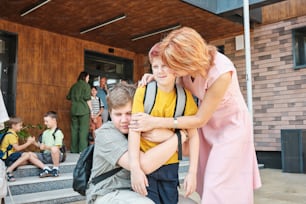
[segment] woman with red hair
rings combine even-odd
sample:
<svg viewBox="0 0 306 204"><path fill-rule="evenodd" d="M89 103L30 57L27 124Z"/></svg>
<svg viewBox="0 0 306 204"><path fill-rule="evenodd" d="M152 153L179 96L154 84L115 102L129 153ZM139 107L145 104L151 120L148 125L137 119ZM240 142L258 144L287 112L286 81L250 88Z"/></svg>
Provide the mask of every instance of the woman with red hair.
<svg viewBox="0 0 306 204"><path fill-rule="evenodd" d="M194 128L199 128L200 143L200 147L198 171L197 191L200 195L202 199L202 204L253 204L253 190L260 187L261 183L254 146L252 121L242 94L240 90L236 70L232 62L225 56L217 51L215 47L207 44L201 36L193 28L184 27L173 31L160 43L160 50L162 59L166 66L168 66L178 78L185 88L189 89L198 100L199 104L198 112L193 116L187 116L175 118L167 118L153 117L143 113L134 115L130 127L137 131L146 131L157 128L170 128L177 127L181 129ZM152 75L146 74L143 78L142 82L144 84L153 79Z"/></svg>

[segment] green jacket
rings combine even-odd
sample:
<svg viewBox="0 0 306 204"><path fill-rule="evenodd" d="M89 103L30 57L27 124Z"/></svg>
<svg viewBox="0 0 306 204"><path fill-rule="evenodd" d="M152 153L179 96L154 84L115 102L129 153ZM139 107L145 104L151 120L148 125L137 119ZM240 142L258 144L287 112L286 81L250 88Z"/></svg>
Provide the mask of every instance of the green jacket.
<svg viewBox="0 0 306 204"><path fill-rule="evenodd" d="M90 100L91 100L91 92L90 85L83 80L80 80L74 84L70 89L68 94L66 97L69 101L70 99L72 103L71 110L71 115L79 116L82 115L89 114L90 112L89 105L88 107L87 101Z"/></svg>

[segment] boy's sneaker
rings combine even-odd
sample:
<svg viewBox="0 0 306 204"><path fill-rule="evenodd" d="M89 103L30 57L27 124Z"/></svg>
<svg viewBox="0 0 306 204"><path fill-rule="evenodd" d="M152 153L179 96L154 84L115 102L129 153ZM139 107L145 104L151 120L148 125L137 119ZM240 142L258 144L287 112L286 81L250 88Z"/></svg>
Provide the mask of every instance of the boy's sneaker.
<svg viewBox="0 0 306 204"><path fill-rule="evenodd" d="M43 178L48 177L52 175L52 171L48 170L49 169L44 169L39 175L40 178Z"/></svg>
<svg viewBox="0 0 306 204"><path fill-rule="evenodd" d="M53 177L58 177L59 176L59 172L58 169L52 169L51 174Z"/></svg>

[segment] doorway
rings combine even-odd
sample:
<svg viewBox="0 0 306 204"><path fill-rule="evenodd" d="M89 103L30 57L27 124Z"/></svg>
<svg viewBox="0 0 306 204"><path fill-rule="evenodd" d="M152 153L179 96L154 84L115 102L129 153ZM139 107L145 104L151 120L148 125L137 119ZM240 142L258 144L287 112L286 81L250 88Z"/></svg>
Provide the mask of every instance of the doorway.
<svg viewBox="0 0 306 204"><path fill-rule="evenodd" d="M84 64L85 69L84 70L90 74L90 82L89 80L90 85L99 86L100 77L107 77L107 84L109 88L119 82L123 80L129 83L133 83L133 62L132 60L119 57L100 53L92 51L85 51L84 58L85 66Z"/></svg>
<svg viewBox="0 0 306 204"><path fill-rule="evenodd" d="M12 33L5 32L0 30L0 78L1 80L0 87L6 107L8 114L10 117L15 116L16 112L16 93L17 71L17 35Z"/></svg>

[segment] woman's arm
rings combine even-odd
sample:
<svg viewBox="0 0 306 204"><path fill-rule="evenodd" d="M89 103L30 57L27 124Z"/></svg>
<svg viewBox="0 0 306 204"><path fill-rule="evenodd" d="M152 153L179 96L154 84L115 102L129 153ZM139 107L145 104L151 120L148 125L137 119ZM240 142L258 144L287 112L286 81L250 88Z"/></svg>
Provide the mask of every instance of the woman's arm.
<svg viewBox="0 0 306 204"><path fill-rule="evenodd" d="M188 173L185 178L184 181L185 198L186 197L187 197L196 190L197 176L197 172L199 153L199 138L197 129L193 128L195 129L188 129L189 140L188 144L189 143L189 168Z"/></svg>
<svg viewBox="0 0 306 204"><path fill-rule="evenodd" d="M133 114L131 122L129 128L138 131L146 131L151 130L157 128L173 128L176 126L176 128L183 129L198 128L206 124L213 114L222 100L231 82L231 72L227 72L220 76L212 85L207 91L199 108L196 114L192 116L188 116L178 117L176 125L175 123L173 118L169 118L153 117L147 114L143 113Z"/></svg>
<svg viewBox="0 0 306 204"><path fill-rule="evenodd" d="M93 110L92 108L92 104L91 100L87 100L86 103L87 103L90 110L90 114L93 115L93 111L92 113Z"/></svg>

